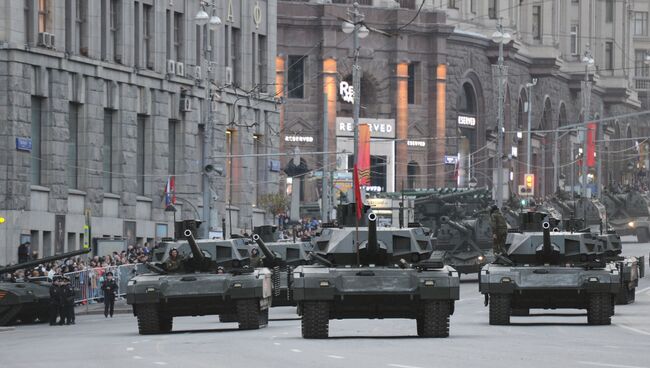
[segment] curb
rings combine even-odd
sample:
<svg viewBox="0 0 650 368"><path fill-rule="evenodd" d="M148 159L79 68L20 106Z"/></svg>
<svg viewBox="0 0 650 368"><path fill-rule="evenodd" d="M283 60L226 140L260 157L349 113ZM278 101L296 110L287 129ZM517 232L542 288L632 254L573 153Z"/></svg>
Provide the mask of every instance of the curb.
<svg viewBox="0 0 650 368"><path fill-rule="evenodd" d="M0 333L2 332L6 332L15 330L15 327L0 327Z"/></svg>
<svg viewBox="0 0 650 368"><path fill-rule="evenodd" d="M89 315L101 315L105 314L103 309L91 310L86 311L85 308L81 308L80 310L76 310L75 313L76 316ZM115 308L114 310L114 314L131 314L133 310L129 309L123 308Z"/></svg>

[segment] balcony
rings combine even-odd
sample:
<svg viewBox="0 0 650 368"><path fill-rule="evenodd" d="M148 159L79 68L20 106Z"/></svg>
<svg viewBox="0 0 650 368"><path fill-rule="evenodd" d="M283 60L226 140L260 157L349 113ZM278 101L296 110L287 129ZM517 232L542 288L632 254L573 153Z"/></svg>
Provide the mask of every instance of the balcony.
<svg viewBox="0 0 650 368"><path fill-rule="evenodd" d="M650 77L634 77L635 85L635 89L638 91L646 90L644 91L650 90Z"/></svg>

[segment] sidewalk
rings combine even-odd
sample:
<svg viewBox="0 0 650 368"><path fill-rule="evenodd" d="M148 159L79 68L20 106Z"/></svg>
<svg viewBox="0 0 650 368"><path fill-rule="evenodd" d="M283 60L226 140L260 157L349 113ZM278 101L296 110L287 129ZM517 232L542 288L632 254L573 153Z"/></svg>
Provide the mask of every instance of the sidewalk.
<svg viewBox="0 0 650 368"><path fill-rule="evenodd" d="M75 307L75 315L104 315L104 303L93 303L95 304L84 305L80 305ZM128 305L124 299L120 299L115 301L114 310L114 314L128 314L132 313L132 307Z"/></svg>

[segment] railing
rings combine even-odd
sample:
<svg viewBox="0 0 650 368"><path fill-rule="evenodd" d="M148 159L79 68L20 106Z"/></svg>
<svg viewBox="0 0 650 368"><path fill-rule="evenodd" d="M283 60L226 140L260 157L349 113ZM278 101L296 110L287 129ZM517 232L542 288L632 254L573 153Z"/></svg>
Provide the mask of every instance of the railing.
<svg viewBox="0 0 650 368"><path fill-rule="evenodd" d="M650 77L634 77L635 85L635 89L640 90L649 90L650 88Z"/></svg>
<svg viewBox="0 0 650 368"><path fill-rule="evenodd" d="M64 274L71 280L72 285L75 290L75 303L91 303L103 298L103 292L101 288L106 277L107 272L111 271L118 285L118 291L117 296L122 296L126 294L128 280L137 274L143 272L142 265L134 264L127 265L115 266L99 268L93 268L85 270L68 273Z"/></svg>
<svg viewBox="0 0 650 368"><path fill-rule="evenodd" d="M332 3L337 4L352 4L355 2L356 2L360 5L365 6L372 6L373 4L373 0L332 0Z"/></svg>

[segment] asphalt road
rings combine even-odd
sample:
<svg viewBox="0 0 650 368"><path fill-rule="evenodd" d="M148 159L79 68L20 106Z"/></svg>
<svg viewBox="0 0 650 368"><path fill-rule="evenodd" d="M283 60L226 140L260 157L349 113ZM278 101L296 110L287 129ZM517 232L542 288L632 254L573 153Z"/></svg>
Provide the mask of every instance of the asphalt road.
<svg viewBox="0 0 650 368"><path fill-rule="evenodd" d="M76 326L27 325L0 332L0 367L108 367L113 368L166 366L171 367L355 367L390 368L461 367L586 367L602 367L625 368L650 367L650 277L641 280L635 304L617 307L612 326L586 326L586 316L578 311L532 311L539 315L528 317L513 317L511 326L488 326L488 310L484 306L475 278L463 278L460 301L451 320L451 337L444 339L421 339L416 337L415 320L354 320L330 321L330 340L305 340L300 337L300 321L296 319L293 308L274 308L271 313L272 320L267 328L256 331L237 331L235 323L221 324L216 316L174 319L174 332L168 335L138 336L135 318L128 314L117 315L112 320L95 315L78 316ZM650 244L625 244L625 254L649 255Z"/></svg>

